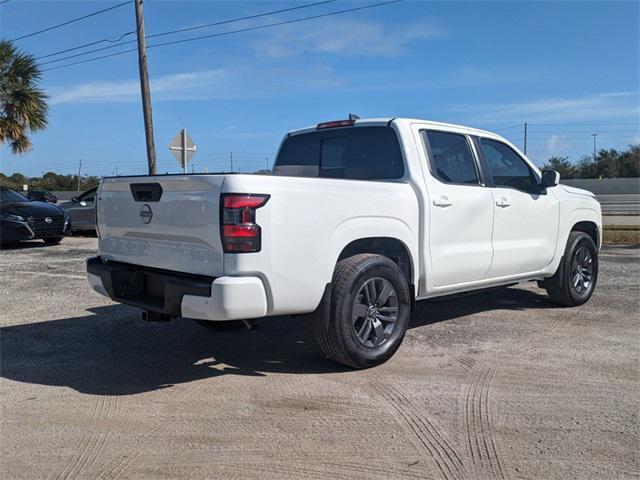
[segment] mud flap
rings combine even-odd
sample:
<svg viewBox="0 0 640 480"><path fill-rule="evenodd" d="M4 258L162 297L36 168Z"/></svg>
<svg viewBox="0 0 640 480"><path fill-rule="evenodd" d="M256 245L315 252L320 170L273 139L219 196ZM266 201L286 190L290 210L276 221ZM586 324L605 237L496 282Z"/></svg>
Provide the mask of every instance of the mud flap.
<svg viewBox="0 0 640 480"><path fill-rule="evenodd" d="M320 303L315 311L311 313L303 315L305 325L313 332L327 332L330 319L331 308L332 284L328 283L325 287Z"/></svg>

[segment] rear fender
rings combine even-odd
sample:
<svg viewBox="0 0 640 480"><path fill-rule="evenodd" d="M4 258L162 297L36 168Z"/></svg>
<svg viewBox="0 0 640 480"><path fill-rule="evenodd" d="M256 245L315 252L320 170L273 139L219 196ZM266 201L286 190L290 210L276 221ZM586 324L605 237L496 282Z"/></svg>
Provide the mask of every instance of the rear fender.
<svg viewBox="0 0 640 480"><path fill-rule="evenodd" d="M340 255L347 245L357 240L369 238L383 237L396 239L402 243L408 252L411 264L412 277L408 282L413 285L418 285L417 248L413 241L416 236L405 222L396 218L388 217L378 217L367 216L348 219L337 226L331 237L329 248L329 258L324 276L324 283L331 283L334 269Z"/></svg>

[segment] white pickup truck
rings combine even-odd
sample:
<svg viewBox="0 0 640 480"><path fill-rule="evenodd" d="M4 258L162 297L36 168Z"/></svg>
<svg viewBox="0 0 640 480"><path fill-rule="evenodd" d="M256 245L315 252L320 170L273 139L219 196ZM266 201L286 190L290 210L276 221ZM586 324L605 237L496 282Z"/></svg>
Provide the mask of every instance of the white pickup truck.
<svg viewBox="0 0 640 480"><path fill-rule="evenodd" d="M582 305L592 295L598 276L598 253L601 242L601 208L592 193L560 184L557 171L541 171L511 143L496 134L467 127L405 118L365 119L349 118L287 133L282 143L271 175L229 174L200 174L105 178L100 185L96 201L100 256L87 260L88 282L96 291L119 302L141 308L149 321L182 317L211 322L238 320L289 314L308 314L323 353L337 362L359 369L379 364L392 357L404 337L415 301L526 281L538 281L555 303L568 306Z"/></svg>

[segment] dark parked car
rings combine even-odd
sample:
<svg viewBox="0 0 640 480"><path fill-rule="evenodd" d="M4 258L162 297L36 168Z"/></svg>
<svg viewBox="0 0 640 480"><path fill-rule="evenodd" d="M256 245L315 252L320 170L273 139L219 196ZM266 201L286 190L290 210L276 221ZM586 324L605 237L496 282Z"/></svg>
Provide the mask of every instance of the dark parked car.
<svg viewBox="0 0 640 480"><path fill-rule="evenodd" d="M86 191L80 195L72 198L71 201L64 202L60 204L60 207L67 211L70 217L71 227L74 231L82 230L89 231L95 231L95 196L97 187L95 187Z"/></svg>
<svg viewBox="0 0 640 480"><path fill-rule="evenodd" d="M26 195L27 198L31 200L36 201L51 203L56 203L58 200L57 196L51 192L47 190L30 190Z"/></svg>
<svg viewBox="0 0 640 480"><path fill-rule="evenodd" d="M0 243L6 244L18 242L22 240L42 239L46 244L55 244L60 242L64 236L70 233L70 227L68 215L63 209L49 203L30 200L19 193L5 187L0 187Z"/></svg>

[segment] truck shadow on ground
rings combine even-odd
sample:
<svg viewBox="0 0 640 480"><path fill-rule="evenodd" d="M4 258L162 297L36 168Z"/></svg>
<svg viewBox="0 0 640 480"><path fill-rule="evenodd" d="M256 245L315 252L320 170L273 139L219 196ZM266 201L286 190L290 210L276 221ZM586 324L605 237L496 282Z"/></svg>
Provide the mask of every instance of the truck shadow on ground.
<svg viewBox="0 0 640 480"><path fill-rule="evenodd" d="M54 248L58 245L47 244L41 240L31 240L29 241L25 241L13 243L4 243L0 245L0 251L5 250L21 250L37 248Z"/></svg>
<svg viewBox="0 0 640 480"><path fill-rule="evenodd" d="M253 376L264 376L270 373L291 373L312 374L350 371L321 356L310 333L299 318L279 317L265 320L258 331L238 330L223 332L211 332L191 321L182 319L166 323L144 323L136 310L120 305L90 308L87 316L4 327L0 329L1 377L17 381L46 385L69 387L82 393L104 395L123 395L140 393L169 387L173 385L230 374ZM492 291L483 294L437 302L419 302L413 328L449 320L482 311L535 309L552 307L546 296L527 290L509 288Z"/></svg>

